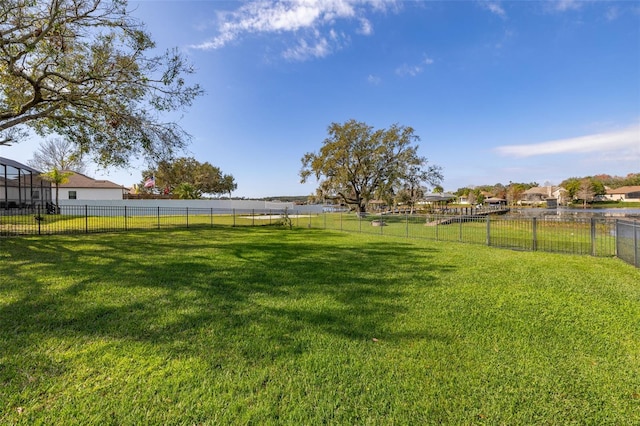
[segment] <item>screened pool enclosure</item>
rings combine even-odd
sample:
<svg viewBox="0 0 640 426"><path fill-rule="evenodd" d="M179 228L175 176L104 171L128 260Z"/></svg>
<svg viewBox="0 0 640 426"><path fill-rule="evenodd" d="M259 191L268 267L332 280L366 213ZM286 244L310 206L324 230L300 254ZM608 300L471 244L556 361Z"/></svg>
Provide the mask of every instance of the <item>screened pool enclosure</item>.
<svg viewBox="0 0 640 426"><path fill-rule="evenodd" d="M41 172L22 164L12 160L0 157L0 211L12 209L36 209L39 207L45 208L51 204L52 191L51 187L51 183L41 178Z"/></svg>

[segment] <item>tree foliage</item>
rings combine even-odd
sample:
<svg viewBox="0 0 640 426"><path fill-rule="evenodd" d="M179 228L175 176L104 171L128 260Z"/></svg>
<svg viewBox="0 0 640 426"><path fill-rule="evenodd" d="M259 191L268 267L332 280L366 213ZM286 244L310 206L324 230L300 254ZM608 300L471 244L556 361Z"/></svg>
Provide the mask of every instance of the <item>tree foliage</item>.
<svg viewBox="0 0 640 426"><path fill-rule="evenodd" d="M530 189L539 187L539 184L536 182L510 182L504 189L504 196L499 197L506 199L509 205L515 205L522 200L525 192Z"/></svg>
<svg viewBox="0 0 640 426"><path fill-rule="evenodd" d="M55 204L58 205L59 203L59 186L68 182L70 177L75 173L68 171L64 171L54 168L40 175L42 178L54 184L55 188Z"/></svg>
<svg viewBox="0 0 640 426"><path fill-rule="evenodd" d="M597 195L603 195L607 192L604 183L596 177L592 177L588 176L583 178L573 177L564 180L560 185L567 190L570 200L582 200L584 204L593 200Z"/></svg>
<svg viewBox="0 0 640 426"><path fill-rule="evenodd" d="M396 196L395 198L397 203L408 205L412 214L416 205L419 200L423 199L427 191L422 184L425 180L423 171L420 164L408 165L405 174L399 182L399 188L396 192ZM439 185L435 185L437 188Z"/></svg>
<svg viewBox="0 0 640 426"><path fill-rule="evenodd" d="M593 201L596 194L594 188L593 181L588 178L584 178L579 181L579 186L576 195L578 199L582 200L583 206L585 208L587 203Z"/></svg>
<svg viewBox="0 0 640 426"><path fill-rule="evenodd" d="M640 173L630 173L625 176L614 176L603 174L593 176L593 179L597 181L602 183L602 185L613 189L619 188L625 186L640 186Z"/></svg>
<svg viewBox="0 0 640 426"><path fill-rule="evenodd" d="M232 192L237 189L237 184L233 176L225 173L222 177L221 186L217 188L218 190L213 193L221 195L226 193L230 200Z"/></svg>
<svg viewBox="0 0 640 426"><path fill-rule="evenodd" d="M143 172L142 177L142 183L141 187L144 187L144 182L149 176L154 176L156 187L167 193L173 193L179 196L183 195L185 196L180 198L194 198L193 195L197 194L199 199L203 194L229 194L238 187L232 175L223 174L220 168L214 166L207 162L202 163L191 157L182 157L174 160L164 160L159 162L157 167Z"/></svg>
<svg viewBox="0 0 640 426"><path fill-rule="evenodd" d="M183 199L197 199L201 198L202 194L194 185L185 182L178 185L173 191L173 192L178 198Z"/></svg>
<svg viewBox="0 0 640 426"><path fill-rule="evenodd" d="M468 196L468 200L470 204L481 204L484 202L485 198L483 191L479 188L474 188L469 191Z"/></svg>
<svg viewBox="0 0 640 426"><path fill-rule="evenodd" d="M437 184L443 179L438 166L428 166L425 158L418 156L416 143L419 139L411 127L393 125L388 129L376 130L364 123L351 120L342 124L332 123L328 128L328 135L318 153L308 152L302 157L301 182L305 183L312 174L319 182L319 189L327 197L338 196L346 203L355 206L360 212L364 212L368 201L376 197L380 197L404 184L413 185L416 181Z"/></svg>
<svg viewBox="0 0 640 426"><path fill-rule="evenodd" d="M184 77L194 72L176 49L154 57L148 53L156 46L141 24L128 15L126 0L3 0L0 14L0 144L13 142L17 133L27 125L42 135L53 133L64 136L77 145L79 153L92 155L99 165L126 164L131 155L143 155L155 160L166 157L187 143L189 136L175 123L161 121L160 113L187 107L202 91L198 85L188 85Z"/></svg>
<svg viewBox="0 0 640 426"><path fill-rule="evenodd" d="M458 188L454 194L459 197L464 196L468 197L469 203L474 204L483 202L485 198L485 194L496 198L505 199L510 205L514 205L521 200L525 191L531 188L539 186L537 182L522 183L516 182L510 182L506 185L497 182L495 185L483 185L472 188L466 187Z"/></svg>
<svg viewBox="0 0 640 426"><path fill-rule="evenodd" d="M37 151L34 152L32 159L28 161L28 165L38 170L45 171L49 171L54 169L63 170L68 170L84 174L86 171L86 165L81 156L77 154L74 144L68 140L63 138L53 138L43 141L40 145Z"/></svg>

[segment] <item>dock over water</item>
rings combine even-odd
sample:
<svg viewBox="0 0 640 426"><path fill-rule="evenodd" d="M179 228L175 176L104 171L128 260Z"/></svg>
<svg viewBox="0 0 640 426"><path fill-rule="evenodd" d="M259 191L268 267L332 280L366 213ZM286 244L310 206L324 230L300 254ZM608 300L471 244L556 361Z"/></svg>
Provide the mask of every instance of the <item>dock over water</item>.
<svg viewBox="0 0 640 426"><path fill-rule="evenodd" d="M463 222L485 217L491 215L502 215L507 213L511 210L507 207L478 209L471 207L463 207L461 208L457 208L445 209L437 213L439 215L445 215L446 217L434 220L425 224L427 226L445 225L447 224Z"/></svg>

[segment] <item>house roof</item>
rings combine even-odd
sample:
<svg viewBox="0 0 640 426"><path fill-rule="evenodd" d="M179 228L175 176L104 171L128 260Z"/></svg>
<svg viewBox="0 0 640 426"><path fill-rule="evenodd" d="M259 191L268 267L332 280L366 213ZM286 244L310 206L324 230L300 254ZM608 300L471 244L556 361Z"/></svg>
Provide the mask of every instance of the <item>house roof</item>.
<svg viewBox="0 0 640 426"><path fill-rule="evenodd" d="M608 189L606 190L606 194L610 195L615 194L626 194L634 192L640 192L640 186L624 186L619 188L613 189Z"/></svg>
<svg viewBox="0 0 640 426"><path fill-rule="evenodd" d="M13 160L1 157L0 158L0 164L2 164L28 171L35 174L40 174L41 172L37 170L25 165Z"/></svg>
<svg viewBox="0 0 640 426"><path fill-rule="evenodd" d="M566 189L556 186L544 186L542 187L533 187L528 189L524 191L524 194L529 195L547 195L550 193L556 192L557 191L566 192Z"/></svg>
<svg viewBox="0 0 640 426"><path fill-rule="evenodd" d="M549 192L549 187L533 187L524 191L524 194L531 195L547 195L550 191Z"/></svg>
<svg viewBox="0 0 640 426"><path fill-rule="evenodd" d="M431 193L429 194L425 194L423 198L426 201L446 201L450 200L455 199L455 195L448 193Z"/></svg>
<svg viewBox="0 0 640 426"><path fill-rule="evenodd" d="M65 184L61 184L60 187L65 188L90 188L97 189L95 188L104 189L127 189L122 186L107 180L97 180L89 177L80 173L75 172L69 177L69 181Z"/></svg>

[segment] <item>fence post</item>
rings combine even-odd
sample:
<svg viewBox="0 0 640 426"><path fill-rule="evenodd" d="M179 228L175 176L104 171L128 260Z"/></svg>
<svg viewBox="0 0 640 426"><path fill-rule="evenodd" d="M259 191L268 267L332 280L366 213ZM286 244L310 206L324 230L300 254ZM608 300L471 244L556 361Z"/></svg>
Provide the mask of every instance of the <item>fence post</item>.
<svg viewBox="0 0 640 426"><path fill-rule="evenodd" d="M405 222L406 238L409 238L409 224L408 217L409 217L408 213L405 212Z"/></svg>
<svg viewBox="0 0 640 426"><path fill-rule="evenodd" d="M186 227L189 228L189 211L187 206L186 209Z"/></svg>
<svg viewBox="0 0 640 426"><path fill-rule="evenodd" d="M462 242L462 231L463 221L463 217L462 214L459 218L459 242Z"/></svg>
<svg viewBox="0 0 640 426"><path fill-rule="evenodd" d="M382 236L383 232L384 225L382 211L380 214L380 233Z"/></svg>
<svg viewBox="0 0 640 426"><path fill-rule="evenodd" d="M237 226L236 225L236 219L235 208L233 208L232 211L233 223L233 227Z"/></svg>
<svg viewBox="0 0 640 426"><path fill-rule="evenodd" d="M41 205L38 205L37 208L37 215L38 221L37 219L38 225L38 235L41 235L41 222L43 218L41 215Z"/></svg>
<svg viewBox="0 0 640 426"><path fill-rule="evenodd" d="M213 227L213 208L210 208L210 226Z"/></svg>
<svg viewBox="0 0 640 426"><path fill-rule="evenodd" d="M615 219L613 226L615 227L616 238L615 242L616 244L616 248L614 251L613 255L616 257L618 257L618 244L620 244L620 231L619 226L618 219Z"/></svg>
<svg viewBox="0 0 640 426"><path fill-rule="evenodd" d="M323 212L323 216L324 228L326 231L327 227L327 217L326 219L327 212Z"/></svg>
<svg viewBox="0 0 640 426"><path fill-rule="evenodd" d="M634 234L634 264L636 268L640 267L640 257L638 247L638 240L639 226L640 226L638 222L633 221L631 224Z"/></svg>
<svg viewBox="0 0 640 426"><path fill-rule="evenodd" d="M88 233L88 207L89 206L85 205L85 233L89 234Z"/></svg>
<svg viewBox="0 0 640 426"><path fill-rule="evenodd" d="M340 213L340 231L344 230L343 229L342 222L342 210Z"/></svg>
<svg viewBox="0 0 640 426"><path fill-rule="evenodd" d="M251 213L252 219L252 227L255 226L255 209L252 209L252 215Z"/></svg>
<svg viewBox="0 0 640 426"><path fill-rule="evenodd" d="M486 245L489 246L491 245L490 232L490 216L488 213L486 216Z"/></svg>
<svg viewBox="0 0 640 426"><path fill-rule="evenodd" d="M158 206L157 209L157 229L160 229L160 206Z"/></svg>
<svg viewBox="0 0 640 426"><path fill-rule="evenodd" d="M125 231L128 230L127 221L127 207L125 204L124 209L124 225Z"/></svg>
<svg viewBox="0 0 640 426"><path fill-rule="evenodd" d="M532 249L533 251L537 251L537 218L533 216L532 221L532 240L533 238L532 245Z"/></svg>
<svg viewBox="0 0 640 426"><path fill-rule="evenodd" d="M596 256L596 224L595 219L593 216L590 220L590 234L591 250L591 254L592 256Z"/></svg>

